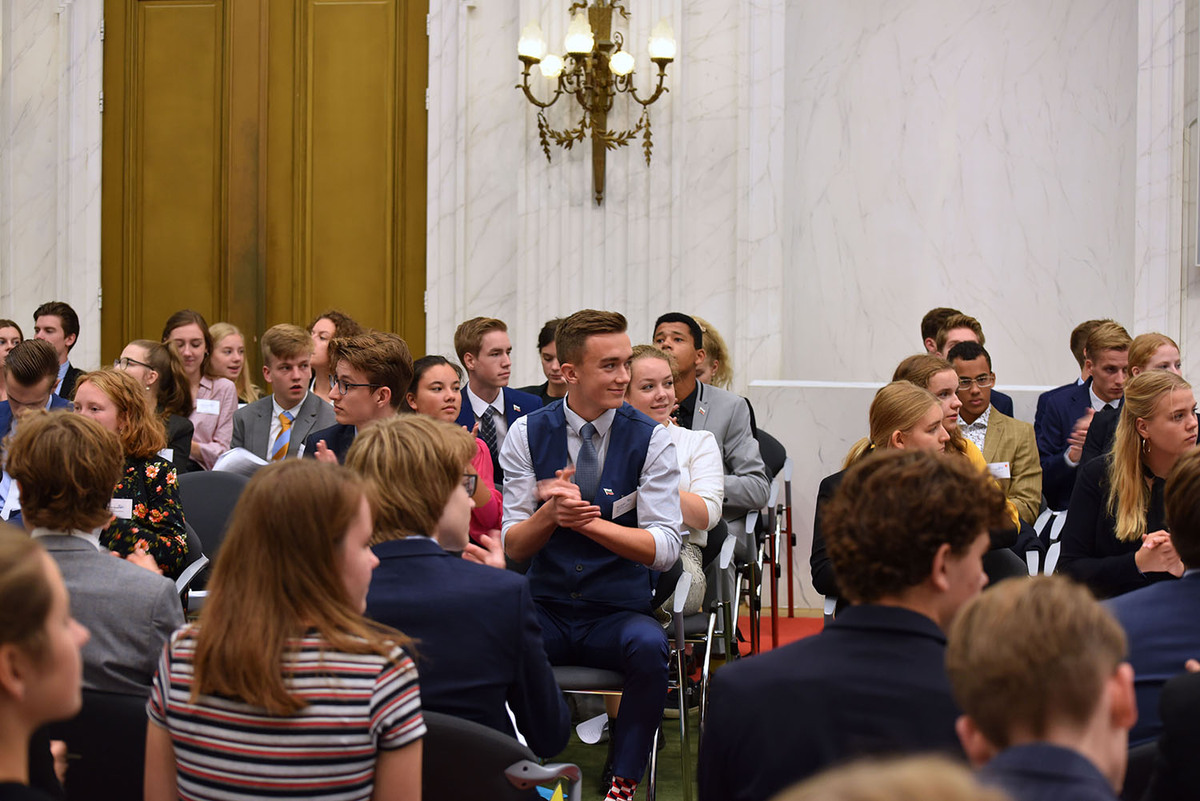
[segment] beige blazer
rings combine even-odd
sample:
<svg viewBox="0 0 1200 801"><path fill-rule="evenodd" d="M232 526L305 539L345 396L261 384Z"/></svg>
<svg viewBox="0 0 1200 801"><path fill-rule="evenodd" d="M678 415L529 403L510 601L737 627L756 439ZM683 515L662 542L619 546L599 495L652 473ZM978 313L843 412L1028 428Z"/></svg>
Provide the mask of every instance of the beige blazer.
<svg viewBox="0 0 1200 801"><path fill-rule="evenodd" d="M1014 504L1021 519L1030 524L1036 520L1040 508L1042 489L1042 473L1033 425L1004 415L992 407L984 440L983 455L995 477L1000 470L991 468L1001 463L1008 463L1009 478L996 478L1008 499Z"/></svg>

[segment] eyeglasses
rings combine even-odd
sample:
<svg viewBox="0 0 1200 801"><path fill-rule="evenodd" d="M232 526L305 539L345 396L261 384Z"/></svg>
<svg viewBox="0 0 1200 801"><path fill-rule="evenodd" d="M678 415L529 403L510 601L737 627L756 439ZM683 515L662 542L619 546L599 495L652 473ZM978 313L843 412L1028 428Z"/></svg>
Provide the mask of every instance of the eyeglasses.
<svg viewBox="0 0 1200 801"><path fill-rule="evenodd" d="M353 388L362 387L369 387L372 389L376 389L382 386L381 384L369 383L351 383L341 379L332 378L331 381L331 389L337 388L341 395L347 395Z"/></svg>
<svg viewBox="0 0 1200 801"><path fill-rule="evenodd" d="M128 357L120 357L114 360L113 367L122 370L128 370L131 365L137 365L151 370L155 369L152 366L144 362Z"/></svg>
<svg viewBox="0 0 1200 801"><path fill-rule="evenodd" d="M469 496L473 496L475 494L478 484L478 475L474 473L464 473L463 475L462 484Z"/></svg>
<svg viewBox="0 0 1200 801"><path fill-rule="evenodd" d="M969 390L974 385L982 389L990 387L994 385L995 381L994 375L989 373L978 376L974 378L964 377L959 377L958 390Z"/></svg>

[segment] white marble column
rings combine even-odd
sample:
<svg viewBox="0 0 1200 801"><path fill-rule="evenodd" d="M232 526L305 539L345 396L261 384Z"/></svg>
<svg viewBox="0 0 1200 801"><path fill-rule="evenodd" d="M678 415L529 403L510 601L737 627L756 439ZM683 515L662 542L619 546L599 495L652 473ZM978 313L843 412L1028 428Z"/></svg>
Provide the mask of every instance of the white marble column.
<svg viewBox="0 0 1200 801"><path fill-rule="evenodd" d="M103 0L6 0L0 7L0 199L0 316L14 318L30 338L33 334L32 311L42 302L55 299L69 302L81 316L81 334L71 360L85 369L99 365L101 87Z"/></svg>

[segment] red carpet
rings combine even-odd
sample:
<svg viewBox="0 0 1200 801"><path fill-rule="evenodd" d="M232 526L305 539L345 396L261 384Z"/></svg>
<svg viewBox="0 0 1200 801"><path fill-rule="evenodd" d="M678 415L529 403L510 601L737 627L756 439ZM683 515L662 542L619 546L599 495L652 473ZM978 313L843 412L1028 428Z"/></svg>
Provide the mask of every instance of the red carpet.
<svg viewBox="0 0 1200 801"><path fill-rule="evenodd" d="M778 618L778 645L784 645L820 632L823 627L823 617L801 617L787 618L786 613ZM761 617L762 650L765 651L777 646L772 639L772 626L769 614L765 612ZM739 618L739 628L743 641L739 643L741 654L748 655L750 651L749 620L744 615Z"/></svg>

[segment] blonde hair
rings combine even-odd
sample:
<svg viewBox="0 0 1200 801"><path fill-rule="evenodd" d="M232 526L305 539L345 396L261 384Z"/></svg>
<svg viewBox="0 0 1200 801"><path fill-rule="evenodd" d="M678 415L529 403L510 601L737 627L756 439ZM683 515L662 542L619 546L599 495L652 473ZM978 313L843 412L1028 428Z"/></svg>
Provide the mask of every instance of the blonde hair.
<svg viewBox="0 0 1200 801"><path fill-rule="evenodd" d="M893 375L893 381L905 380L927 390L934 376L945 371L955 372L949 361L937 354L924 353L907 357L898 365ZM956 425L948 433L950 437L947 447L947 453L952 449L961 455L966 455L968 448L968 442ZM957 373L954 374L957 382Z"/></svg>
<svg viewBox="0 0 1200 801"><path fill-rule="evenodd" d="M873 447L879 449L889 448L892 434L897 431L908 432L919 423L932 406L940 406L938 400L931 392L910 382L901 380L887 384L876 393L869 410L869 436L861 439L852 446L843 463L843 470L859 460Z"/></svg>
<svg viewBox="0 0 1200 801"><path fill-rule="evenodd" d="M1100 702L1105 680L1113 675L1126 653L1126 638L1120 625L1086 587L1061 576L1043 576L1024 581L1005 581L969 602L957 615L947 638L946 665L954 696L963 712L972 718L985 738L997 748L1009 748L1013 732L1020 731L1041 739L1053 725L1085 725Z"/></svg>
<svg viewBox="0 0 1200 801"><path fill-rule="evenodd" d="M477 451L474 437L461 426L422 415L410 414L381 420L363 429L355 439L346 457L346 465L370 485L375 505L373 544L403 538L411 534L432 536L450 497L463 478L463 471Z"/></svg>
<svg viewBox="0 0 1200 801"><path fill-rule="evenodd" d="M262 390L251 380L247 361L244 361L242 368L234 382L238 397L242 399L247 403L251 403L262 397ZM224 338L235 335L242 339L244 349L246 344L245 337L237 327L227 322L216 322L210 328L214 352ZM210 369L211 367L211 354L210 356Z"/></svg>
<svg viewBox="0 0 1200 801"><path fill-rule="evenodd" d="M774 796L772 801L1012 801L1004 792L980 784L965 766L944 756L918 756L889 760L864 759L825 771Z"/></svg>
<svg viewBox="0 0 1200 801"><path fill-rule="evenodd" d="M656 359L666 362L670 368L672 379L675 384L679 383L680 377L677 363L673 355L668 353L653 345L636 345L632 350L632 356L630 362L630 375L632 376L632 365L638 361L645 359ZM632 387L632 379L627 387L626 395Z"/></svg>
<svg viewBox="0 0 1200 801"><path fill-rule="evenodd" d="M957 314L949 317L944 320L936 335L936 348L941 351L948 340L948 335L951 330L964 328L969 329L975 334L981 346L985 344L985 339L981 325L976 318L964 314Z"/></svg>
<svg viewBox="0 0 1200 801"><path fill-rule="evenodd" d="M27 533L0 521L0 644L15 644L39 662L45 656L48 644L46 621L53 603L53 593L45 569L45 552L42 546Z"/></svg>
<svg viewBox="0 0 1200 801"><path fill-rule="evenodd" d="M146 392L133 376L123 370L108 369L86 373L77 379L76 390L85 384L90 383L106 396L116 407L122 427L117 434L125 457L142 458L153 457L167 445L164 424L152 411Z"/></svg>
<svg viewBox="0 0 1200 801"><path fill-rule="evenodd" d="M1142 333L1134 338L1128 349L1128 367L1131 371L1135 366L1141 371L1146 369L1148 364L1158 349L1165 345L1169 345L1179 352L1179 348L1176 342L1167 335L1156 332Z"/></svg>
<svg viewBox="0 0 1200 801"><path fill-rule="evenodd" d="M315 348L312 336L302 328L293 324L281 324L270 327L262 336L260 341L264 364L269 365L272 358L279 361L303 355L311 356L314 352Z"/></svg>
<svg viewBox="0 0 1200 801"><path fill-rule="evenodd" d="M1085 351L1086 359L1095 362L1098 353L1104 350L1126 351L1130 346L1132 341L1125 328L1114 322L1103 322L1095 327L1088 336L1085 345Z"/></svg>
<svg viewBox="0 0 1200 801"><path fill-rule="evenodd" d="M1142 372L1128 381L1124 389L1124 400L1115 434L1108 466L1109 488L1106 511L1116 519L1116 537L1121 542L1137 542L1146 532L1147 521L1146 517L1151 491L1144 477L1142 457L1143 441L1136 429L1136 420L1152 418L1164 397L1175 390L1191 389L1191 385L1175 373L1160 370Z"/></svg>
<svg viewBox="0 0 1200 801"><path fill-rule="evenodd" d="M700 325L703 334L702 341L703 348L707 360L716 365L711 374L708 383L712 385L727 389L731 388L733 375L731 359L728 348L719 331L704 319L693 315L693 319Z"/></svg>

